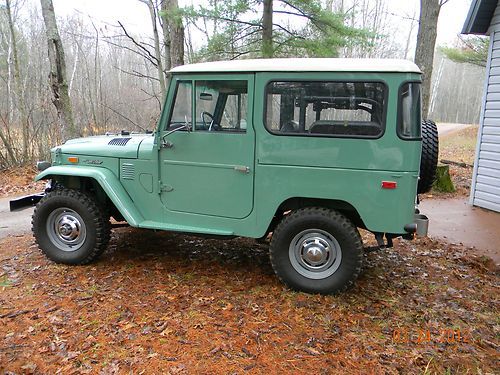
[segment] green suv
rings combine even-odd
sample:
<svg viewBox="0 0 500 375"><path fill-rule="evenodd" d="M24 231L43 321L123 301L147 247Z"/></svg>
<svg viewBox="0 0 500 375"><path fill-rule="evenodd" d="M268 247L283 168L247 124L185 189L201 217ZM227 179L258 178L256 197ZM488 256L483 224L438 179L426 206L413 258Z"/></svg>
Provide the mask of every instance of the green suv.
<svg viewBox="0 0 500 375"><path fill-rule="evenodd" d="M420 108L420 71L414 63L400 60L344 59L264 59L200 63L172 69L167 97L155 132L149 134L121 133L70 140L52 149L52 162L39 163L40 173L35 180L49 180L44 194L12 202L13 209L38 201L33 217L33 233L40 248L52 261L68 264L84 264L92 261L105 250L110 236L110 217L134 227L190 233L225 238L239 236L270 240L270 259L277 276L290 288L315 293L336 293L352 285L360 272L363 258L363 246L358 227L373 232L380 246L390 246L394 237L413 238L414 234L426 235L427 219L416 210L418 184L422 192L432 184L437 148L434 124L429 122L431 139L423 142ZM431 157L422 161L425 176L419 177L423 144L430 148Z"/></svg>

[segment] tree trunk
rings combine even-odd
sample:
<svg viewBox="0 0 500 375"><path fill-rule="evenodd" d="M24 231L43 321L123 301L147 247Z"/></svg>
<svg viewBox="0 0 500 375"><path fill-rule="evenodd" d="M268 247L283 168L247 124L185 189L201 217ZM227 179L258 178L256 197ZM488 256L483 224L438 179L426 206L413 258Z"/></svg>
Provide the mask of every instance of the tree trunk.
<svg viewBox="0 0 500 375"><path fill-rule="evenodd" d="M6 0L6 5L8 24L10 35L10 42L12 50L13 74L15 89L15 95L17 98L17 104L21 114L22 138L22 158L23 162L27 162L29 158L28 152L29 132L29 123L25 104L23 98L22 85L19 64L17 44L12 16L11 0Z"/></svg>
<svg viewBox="0 0 500 375"><path fill-rule="evenodd" d="M263 3L262 33L262 57L269 58L273 57L273 42L272 37L273 37L272 33L273 21L273 0L264 0Z"/></svg>
<svg viewBox="0 0 500 375"><path fill-rule="evenodd" d="M160 89L162 94L162 105L164 101L166 94L165 73L164 73L161 53L157 23L157 11L155 6L152 0L139 0L148 6L150 14L151 22L153 29L155 56L157 64L157 72L160 85Z"/></svg>
<svg viewBox="0 0 500 375"><path fill-rule="evenodd" d="M179 13L178 4L178 0L163 0L166 3L165 10L162 15L164 17L164 21L168 26L170 34L170 48L171 68L181 65L184 65L184 28L181 17Z"/></svg>
<svg viewBox="0 0 500 375"><path fill-rule="evenodd" d="M443 0L420 0L420 17L416 49L415 62L422 71L422 115L425 120L428 115L429 101L430 95L432 74L435 46L437 34L437 24L440 10Z"/></svg>
<svg viewBox="0 0 500 375"><path fill-rule="evenodd" d="M167 5L167 1L161 1L161 11L160 15L162 20L163 42L164 48L164 54L165 70L167 71L172 68L171 55L171 40L170 35L169 24L167 20L168 10Z"/></svg>
<svg viewBox="0 0 500 375"><path fill-rule="evenodd" d="M449 170L449 165L438 164L436 172L436 180L433 185L434 189L440 192L450 193L456 191L450 175Z"/></svg>
<svg viewBox="0 0 500 375"><path fill-rule="evenodd" d="M56 108L62 131L62 136L63 140L81 135L77 131L74 124L71 101L69 96L66 72L66 67L65 56L56 21L52 0L40 0L46 31L48 50L48 54L50 66L49 80L53 95L53 103Z"/></svg>

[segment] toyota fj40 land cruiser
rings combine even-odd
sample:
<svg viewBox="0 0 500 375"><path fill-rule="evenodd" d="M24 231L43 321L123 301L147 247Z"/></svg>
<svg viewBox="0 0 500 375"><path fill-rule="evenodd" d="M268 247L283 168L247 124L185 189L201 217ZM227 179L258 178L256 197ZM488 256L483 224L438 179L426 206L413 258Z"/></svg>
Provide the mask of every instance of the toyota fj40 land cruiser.
<svg viewBox="0 0 500 375"><path fill-rule="evenodd" d="M153 134L120 133L71 140L51 150L52 162L38 164L41 171L35 180L49 180L45 193L11 202L14 209L39 200L33 216L33 233L40 248L52 261L68 264L84 264L92 261L105 250L110 236L110 216L134 227L217 236L270 237L270 259L277 276L291 288L314 293L331 293L344 290L352 284L360 272L363 255L362 241L357 227L374 232L379 246L390 246L394 237L413 238L414 234L426 235L427 219L416 210L417 190L424 191L432 185L437 157L437 135L434 123L420 121L420 71L415 64L403 60L335 59L264 59L202 63L178 67L172 70L169 89L156 130Z"/></svg>

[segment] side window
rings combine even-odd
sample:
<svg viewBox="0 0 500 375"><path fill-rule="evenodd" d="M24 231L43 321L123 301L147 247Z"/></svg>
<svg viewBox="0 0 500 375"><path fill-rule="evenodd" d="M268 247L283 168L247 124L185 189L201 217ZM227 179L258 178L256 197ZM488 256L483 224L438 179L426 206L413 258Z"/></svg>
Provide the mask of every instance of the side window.
<svg viewBox="0 0 500 375"><path fill-rule="evenodd" d="M184 82L182 81L177 83L176 91L173 108L167 127L167 129L173 129L187 124L192 125L192 86L191 82Z"/></svg>
<svg viewBox="0 0 500 375"><path fill-rule="evenodd" d="M399 91L398 134L401 138L408 139L421 139L421 118L420 87L420 83L416 82L407 82L402 85Z"/></svg>
<svg viewBox="0 0 500 375"><path fill-rule="evenodd" d="M274 134L315 135L324 135L338 137L352 137L377 138L384 133L385 123L387 88L382 82L341 82L325 81L309 82L272 82L267 85L266 92L267 99L265 120L267 129Z"/></svg>
<svg viewBox="0 0 500 375"><path fill-rule="evenodd" d="M247 81L235 80L205 80L196 82L196 100L195 109L196 113L195 128L198 131L238 132L246 132L247 122L246 124L248 99L247 90Z"/></svg>

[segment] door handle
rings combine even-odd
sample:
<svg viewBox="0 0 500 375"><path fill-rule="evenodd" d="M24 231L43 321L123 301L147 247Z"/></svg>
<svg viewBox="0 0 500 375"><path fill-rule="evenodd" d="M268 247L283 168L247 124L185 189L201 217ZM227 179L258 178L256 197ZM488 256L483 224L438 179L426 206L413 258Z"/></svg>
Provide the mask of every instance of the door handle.
<svg viewBox="0 0 500 375"><path fill-rule="evenodd" d="M250 168L247 166L234 166L234 170L239 172L246 173L246 174L250 173Z"/></svg>

